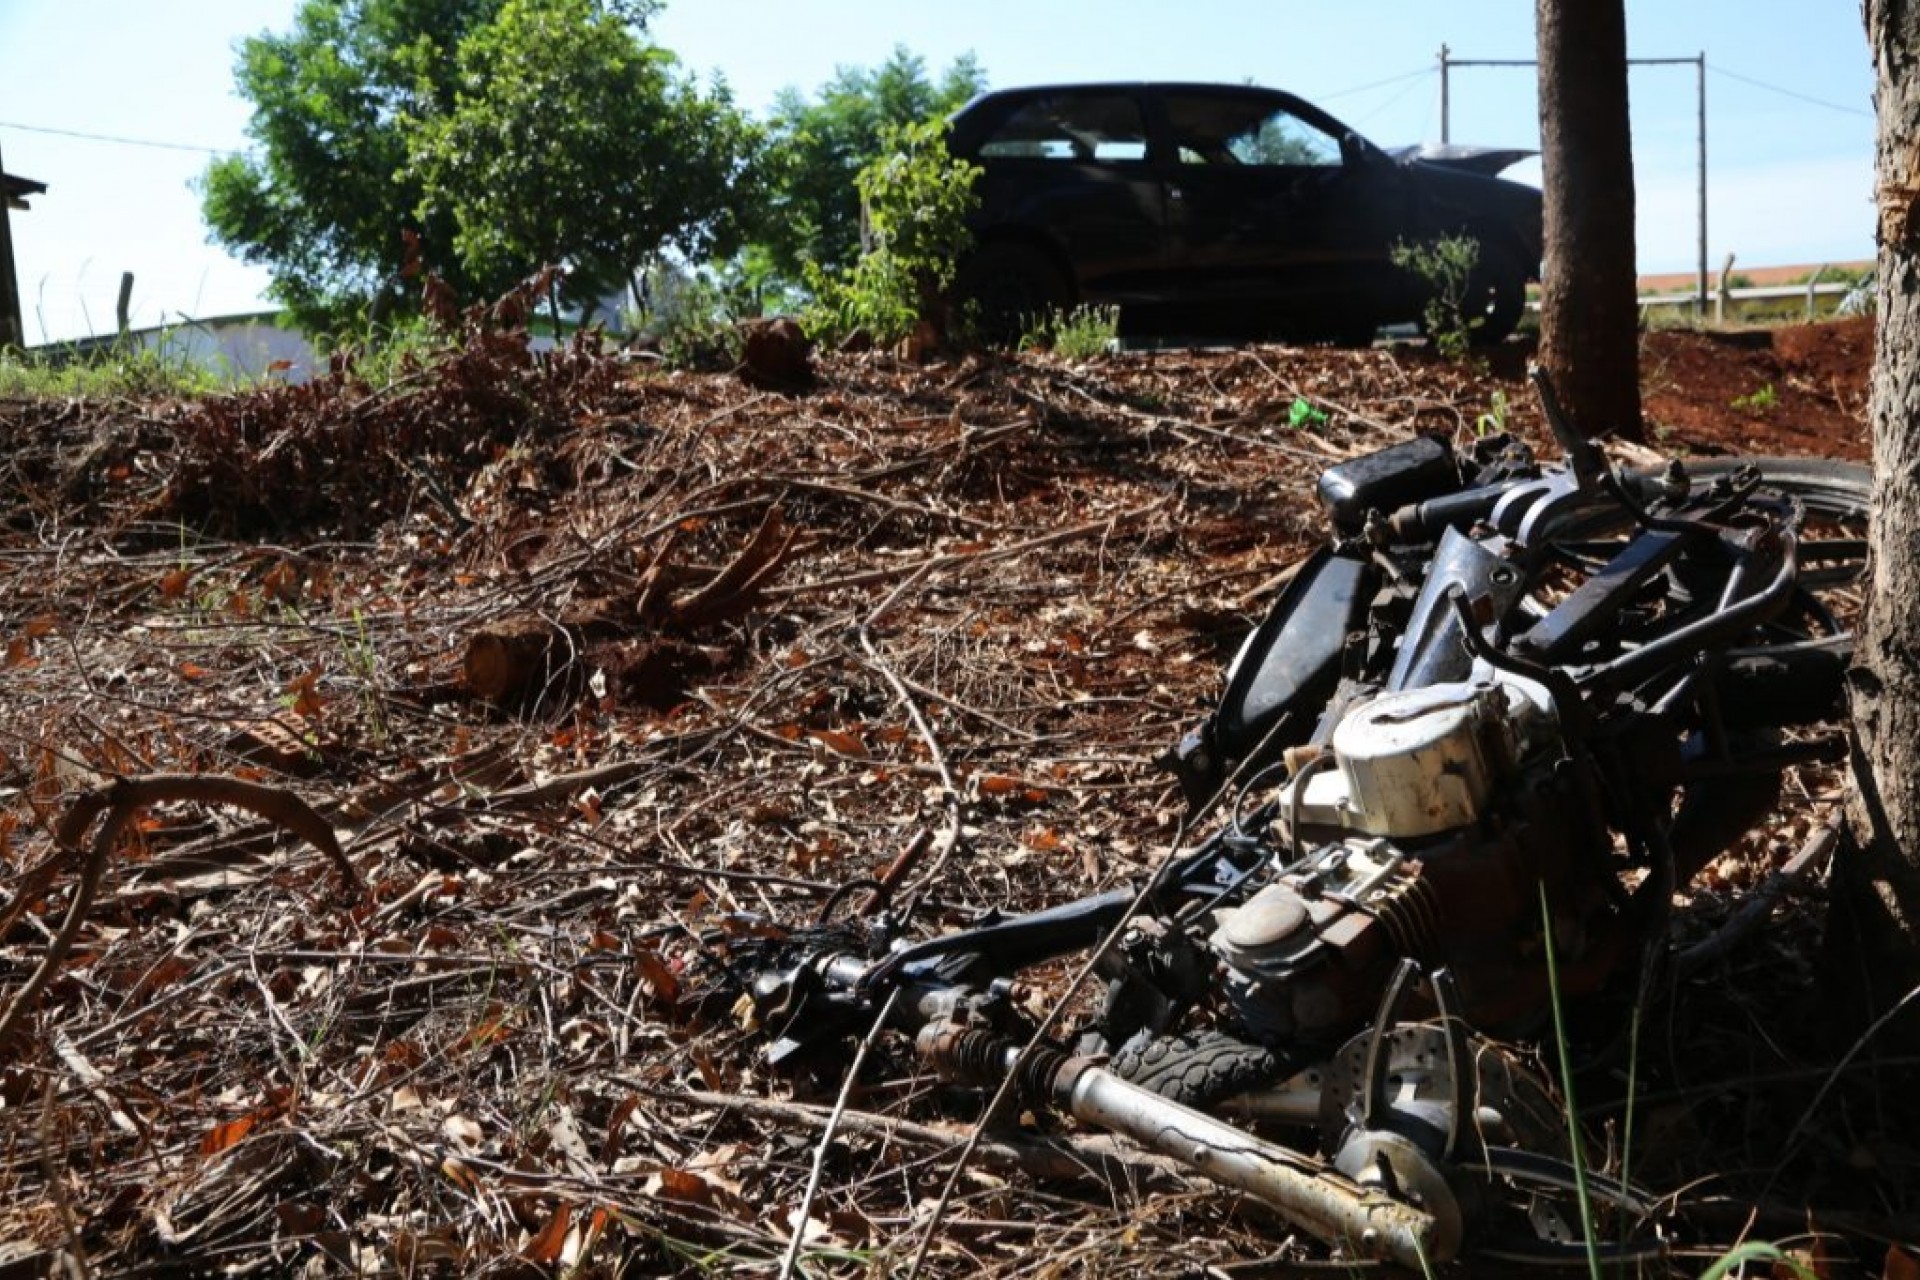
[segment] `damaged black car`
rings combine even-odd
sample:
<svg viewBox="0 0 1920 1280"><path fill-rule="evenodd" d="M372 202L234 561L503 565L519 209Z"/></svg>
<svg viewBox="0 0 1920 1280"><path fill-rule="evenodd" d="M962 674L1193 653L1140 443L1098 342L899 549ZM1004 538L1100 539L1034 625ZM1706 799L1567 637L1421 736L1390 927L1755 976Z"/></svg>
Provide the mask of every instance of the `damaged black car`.
<svg viewBox="0 0 1920 1280"><path fill-rule="evenodd" d="M1542 199L1539 190L1491 174L1530 152L1456 148L1387 152L1317 107L1289 93L1247 86L1170 83L1118 83L1018 88L980 95L953 117L949 148L981 168L974 249L960 267L957 289L988 333L1016 334L1032 317L1081 305L1118 306L1128 329L1365 342L1383 325L1420 322L1430 289L1417 274L1394 264L1394 249L1460 236L1476 245L1461 311L1476 342L1498 343L1516 328L1542 257Z"/></svg>

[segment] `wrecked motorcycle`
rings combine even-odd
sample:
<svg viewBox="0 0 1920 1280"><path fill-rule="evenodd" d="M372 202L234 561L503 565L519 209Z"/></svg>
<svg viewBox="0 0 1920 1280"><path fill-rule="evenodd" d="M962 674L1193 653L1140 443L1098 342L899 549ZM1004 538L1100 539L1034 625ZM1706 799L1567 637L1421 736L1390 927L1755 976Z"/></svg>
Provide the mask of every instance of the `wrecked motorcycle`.
<svg viewBox="0 0 1920 1280"><path fill-rule="evenodd" d="M1658 1254L1662 1227L1643 1196L1580 1167L1567 1120L1533 1070L1490 1038L1537 1030L1555 998L1591 993L1637 958L1657 954L1673 893L1773 808L1788 768L1844 758L1841 712L1853 597L1865 560L1866 472L1843 464L1769 458L1610 471L1592 445L1572 435L1543 379L1538 386L1565 460L1543 466L1522 443L1498 437L1461 450L1425 436L1332 467L1318 481L1332 536L1298 568L1230 667L1221 704L1167 757L1197 815L1224 813L1216 832L1138 885L916 941L897 912L722 943L725 985L750 995L777 1062L829 1053L885 1016L949 1079L996 1085L1126 1136L1275 1207L1289 1222L1351 1255L1418 1267L1471 1253L1545 1264ZM1074 1042L1042 1038L1011 992L1022 970L1085 950L1105 988ZM1573 1189L1581 1178L1600 1241L1586 1241Z"/></svg>

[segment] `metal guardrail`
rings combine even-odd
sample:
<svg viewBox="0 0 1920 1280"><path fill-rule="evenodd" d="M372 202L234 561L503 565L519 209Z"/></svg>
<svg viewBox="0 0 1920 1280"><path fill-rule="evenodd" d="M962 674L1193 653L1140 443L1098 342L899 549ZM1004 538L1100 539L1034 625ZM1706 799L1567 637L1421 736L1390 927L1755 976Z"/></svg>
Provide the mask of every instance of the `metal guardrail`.
<svg viewBox="0 0 1920 1280"><path fill-rule="evenodd" d="M1805 312L1809 317L1833 311L1838 303L1856 287L1845 280L1834 280L1770 286L1751 286L1717 291L1711 295L1709 304L1716 313L1736 314L1759 304L1795 299L1803 299ZM1640 295L1636 302L1642 310L1659 309L1677 309L1692 312L1698 310L1699 296L1695 291L1679 293Z"/></svg>

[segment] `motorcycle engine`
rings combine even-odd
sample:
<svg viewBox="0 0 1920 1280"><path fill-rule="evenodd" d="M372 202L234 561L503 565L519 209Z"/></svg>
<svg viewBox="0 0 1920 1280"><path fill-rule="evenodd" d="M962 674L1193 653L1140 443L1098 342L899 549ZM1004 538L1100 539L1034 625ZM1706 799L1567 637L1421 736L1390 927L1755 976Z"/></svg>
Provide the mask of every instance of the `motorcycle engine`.
<svg viewBox="0 0 1920 1280"><path fill-rule="evenodd" d="M1219 911L1209 945L1225 969L1227 994L1251 1035L1270 1044L1293 1043L1342 1033L1371 1015L1386 976L1401 957L1448 964L1476 954L1497 961L1477 966L1478 984L1460 974L1469 1003L1538 925L1538 883L1560 884L1580 842L1568 832L1604 830L1603 824L1583 822L1587 805L1569 772L1553 699L1543 684L1481 664L1465 680L1377 694L1345 710L1319 753L1297 768L1280 793L1281 828L1269 882L1238 907Z"/></svg>

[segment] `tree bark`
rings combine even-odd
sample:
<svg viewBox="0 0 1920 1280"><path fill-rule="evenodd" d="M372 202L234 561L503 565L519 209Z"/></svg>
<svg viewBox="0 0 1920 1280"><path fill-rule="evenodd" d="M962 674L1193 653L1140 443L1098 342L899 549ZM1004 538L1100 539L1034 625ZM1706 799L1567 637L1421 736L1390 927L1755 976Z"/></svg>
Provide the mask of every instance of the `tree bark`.
<svg viewBox="0 0 1920 1280"><path fill-rule="evenodd" d="M1920 982L1920 721L1920 203L1920 8L1902 0L1864 0L1863 13L1876 74L1878 245L1878 322L1869 414L1872 426L1874 487L1869 544L1871 581L1849 686L1856 735L1855 790L1848 810L1855 843L1836 861L1833 917L1829 924L1831 993L1857 1017L1887 1011ZM1901 1029L1920 1037L1920 1017Z"/></svg>
<svg viewBox="0 0 1920 1280"><path fill-rule="evenodd" d="M1634 233L1634 195L1628 96L1624 0L1536 0L1537 50L1543 164L1545 260L1541 298L1540 364L1549 374L1575 427L1589 439L1606 433L1634 441L1642 438L1638 376L1638 317Z"/></svg>

